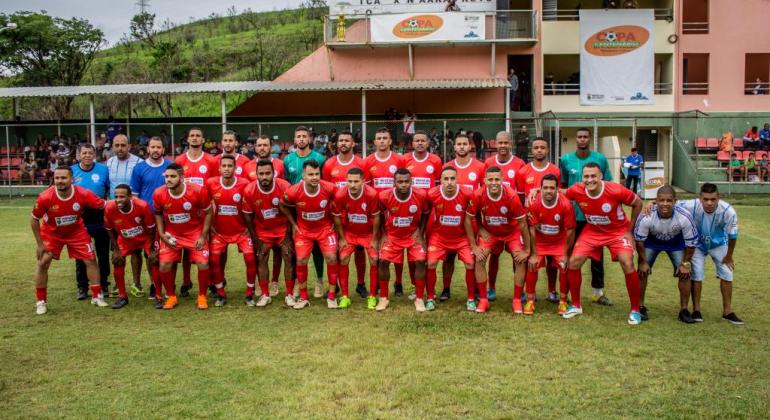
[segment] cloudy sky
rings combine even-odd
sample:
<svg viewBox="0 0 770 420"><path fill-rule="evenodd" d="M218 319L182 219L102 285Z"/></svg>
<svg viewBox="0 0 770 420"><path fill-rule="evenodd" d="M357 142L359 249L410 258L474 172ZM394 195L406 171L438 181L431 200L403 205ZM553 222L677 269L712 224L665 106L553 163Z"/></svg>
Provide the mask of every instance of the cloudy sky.
<svg viewBox="0 0 770 420"><path fill-rule="evenodd" d="M140 10L136 0L0 0L0 13L11 14L17 11L35 11L46 10L48 14L65 18L77 17L86 19L103 31L110 45L118 41L124 33L128 33L130 20ZM235 6L239 13L250 7L253 11L268 11L296 7L303 1L300 0L148 0L150 13L156 13L156 23L161 23L168 19L175 23L188 23L191 17L202 18L214 13L225 15L229 6Z"/></svg>

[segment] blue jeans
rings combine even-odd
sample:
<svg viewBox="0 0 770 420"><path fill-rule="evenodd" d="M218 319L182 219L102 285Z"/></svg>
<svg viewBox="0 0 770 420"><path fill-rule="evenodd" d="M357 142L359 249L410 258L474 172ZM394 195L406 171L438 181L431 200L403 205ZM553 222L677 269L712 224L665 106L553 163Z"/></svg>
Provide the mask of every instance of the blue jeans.
<svg viewBox="0 0 770 420"><path fill-rule="evenodd" d="M684 250L666 251L656 250L648 248L645 248L645 253L648 264L650 266L650 270L652 273L652 268L659 254L665 252L668 256L673 266L673 274L676 278L678 268L681 264L683 260L684 256Z"/></svg>

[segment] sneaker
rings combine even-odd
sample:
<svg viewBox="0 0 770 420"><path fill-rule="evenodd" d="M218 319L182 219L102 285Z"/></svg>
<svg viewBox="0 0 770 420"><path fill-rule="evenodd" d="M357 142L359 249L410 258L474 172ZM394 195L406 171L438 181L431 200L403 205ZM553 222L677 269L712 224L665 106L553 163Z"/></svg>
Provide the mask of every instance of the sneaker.
<svg viewBox="0 0 770 420"><path fill-rule="evenodd" d="M557 292L553 291L554 292L549 292L546 299L548 302L555 303L559 303L559 296Z"/></svg>
<svg viewBox="0 0 770 420"><path fill-rule="evenodd" d="M569 306L569 308L562 314L562 318L569 319L582 314L583 312L582 307Z"/></svg>
<svg viewBox="0 0 770 420"><path fill-rule="evenodd" d="M358 294L362 299L366 299L369 297L369 293L366 288L367 287L363 284L358 284L356 287L356 291Z"/></svg>
<svg viewBox="0 0 770 420"><path fill-rule="evenodd" d="M592 297L592 301L600 305L607 306L611 306L613 305L609 298L606 297L606 295L596 296L598 295L593 295Z"/></svg>
<svg viewBox="0 0 770 420"><path fill-rule="evenodd" d="M692 319L696 322L703 322L703 318L701 312L699 311L693 311L691 315Z"/></svg>
<svg viewBox="0 0 770 420"><path fill-rule="evenodd" d="M36 302L36 314L38 315L42 315L46 313L47 313L47 302L41 300Z"/></svg>
<svg viewBox="0 0 770 420"><path fill-rule="evenodd" d="M310 303L308 300L302 299L298 299L300 300L297 300L293 307L293 309L301 310L310 305Z"/></svg>
<svg viewBox="0 0 770 420"><path fill-rule="evenodd" d="M269 295L270 297L274 297L278 295L279 293L279 283L277 282L272 282L272 280L269 284Z"/></svg>
<svg viewBox="0 0 770 420"><path fill-rule="evenodd" d="M380 298L375 308L376 311L382 311L386 310L389 305L389 299L387 298Z"/></svg>
<svg viewBox="0 0 770 420"><path fill-rule="evenodd" d="M514 313L517 314L522 314L523 312L522 303L520 299L518 299L514 298L512 302L512 308Z"/></svg>
<svg viewBox="0 0 770 420"><path fill-rule="evenodd" d="M217 307L222 307L226 305L227 301L228 300L224 297L220 296L216 296L214 306Z"/></svg>
<svg viewBox="0 0 770 420"><path fill-rule="evenodd" d="M170 310L174 308L178 305L178 300L176 296L169 296L164 303L162 308L165 310Z"/></svg>
<svg viewBox="0 0 770 420"><path fill-rule="evenodd" d="M286 306L291 307L292 307L296 304L296 300L294 296L291 294L289 294L285 296L285 302Z"/></svg>
<svg viewBox="0 0 770 420"><path fill-rule="evenodd" d="M315 297L313 298L320 298L324 296L324 284L322 280L321 279L317 279L315 283L313 296Z"/></svg>
<svg viewBox="0 0 770 420"><path fill-rule="evenodd" d="M403 285L398 283L395 283L394 286L394 295L397 297L402 297L403 295Z"/></svg>
<svg viewBox="0 0 770 420"><path fill-rule="evenodd" d="M135 284L130 287L130 291L131 295L135 297L140 298L145 296L144 292L141 287Z"/></svg>
<svg viewBox="0 0 770 420"><path fill-rule="evenodd" d="M682 322L688 324L692 324L696 322L691 316L688 310L687 309L683 309L679 311L678 319Z"/></svg>
<svg viewBox="0 0 770 420"><path fill-rule="evenodd" d="M495 289L490 288L487 292L487 299L491 302L495 301L496 299L496 293Z"/></svg>
<svg viewBox="0 0 770 420"><path fill-rule="evenodd" d="M247 306L251 307L255 306L254 297L253 295L249 295L251 296L246 296L244 299L244 304Z"/></svg>
<svg viewBox="0 0 770 420"><path fill-rule="evenodd" d="M450 299L451 295L450 294L450 289L448 288L444 289L443 289L439 298L440 303L441 302L444 302Z"/></svg>
<svg viewBox="0 0 770 420"><path fill-rule="evenodd" d="M78 288L77 299L77 300L81 301L86 299L89 297L88 292L88 290L84 288Z"/></svg>
<svg viewBox="0 0 770 420"><path fill-rule="evenodd" d="M93 305L94 305L98 307L106 307L111 306L104 300L104 296L100 294L96 297L91 299L92 306Z"/></svg>
<svg viewBox="0 0 770 420"><path fill-rule="evenodd" d="M335 299L331 299L327 298L326 300L328 309L337 309L338 307L337 300Z"/></svg>
<svg viewBox="0 0 770 420"><path fill-rule="evenodd" d="M433 311L436 309L436 305L434 300L432 299L428 299L425 305L426 310L429 311Z"/></svg>
<svg viewBox="0 0 770 420"><path fill-rule="evenodd" d="M423 299L417 298L414 301L414 305L417 312L425 312L426 310L425 303Z"/></svg>
<svg viewBox="0 0 770 420"><path fill-rule="evenodd" d="M217 292L216 288L213 284L208 286L208 293L210 297L215 298L217 297Z"/></svg>
<svg viewBox="0 0 770 420"><path fill-rule="evenodd" d="M164 304L163 299L153 298L154 302L153 304L156 310L157 309L164 309Z"/></svg>
<svg viewBox="0 0 770 420"><path fill-rule="evenodd" d="M490 307L489 300L487 299L481 298L476 308L476 312L479 313L484 313L488 311Z"/></svg>
<svg viewBox="0 0 770 420"><path fill-rule="evenodd" d="M352 303L350 298L346 296L341 296L338 303L338 308L343 309L345 309L351 306L351 302Z"/></svg>
<svg viewBox="0 0 770 420"><path fill-rule="evenodd" d="M525 305L524 304L523 313L526 315L533 315L535 311L535 308L534 301L527 301Z"/></svg>
<svg viewBox="0 0 770 420"><path fill-rule="evenodd" d="M471 312L475 312L477 309L476 301L474 300L467 300L466 303L466 310Z"/></svg>
<svg viewBox="0 0 770 420"><path fill-rule="evenodd" d="M640 312L632 310L630 312L627 320L629 325L637 325L641 324L642 320L642 316Z"/></svg>
<svg viewBox="0 0 770 420"><path fill-rule="evenodd" d="M558 314L563 315L568 310L568 306L566 301L561 301L559 302L558 311L557 309Z"/></svg>
<svg viewBox="0 0 770 420"><path fill-rule="evenodd" d="M204 295L198 295L196 302L196 307L200 310L204 310L208 309L208 301L206 296Z"/></svg>
<svg viewBox="0 0 770 420"><path fill-rule="evenodd" d="M261 295L258 300L256 304L256 307L264 307L271 303L273 299L269 296L265 295Z"/></svg>
<svg viewBox="0 0 770 420"><path fill-rule="evenodd" d="M737 315L733 312L730 313L722 316L722 319L727 321L734 325L743 325L744 321L737 317Z"/></svg>
<svg viewBox="0 0 770 420"><path fill-rule="evenodd" d="M410 291L407 297L409 299L407 300L414 301L416 298L416 291Z"/></svg>
<svg viewBox="0 0 770 420"><path fill-rule="evenodd" d="M182 284L182 285L180 288L180 297L185 297L185 298L190 296L189 292L192 288L192 284Z"/></svg>
<svg viewBox="0 0 770 420"><path fill-rule="evenodd" d="M641 319L642 321L646 321L649 320L647 307L645 306L640 306L640 310L639 312L641 315Z"/></svg>
<svg viewBox="0 0 770 420"><path fill-rule="evenodd" d="M148 300L150 300L154 301L155 299L155 288L153 284L151 284L150 287L149 292L147 295Z"/></svg>
<svg viewBox="0 0 770 420"><path fill-rule="evenodd" d="M106 290L107 292L105 296L105 297L110 298L119 296L119 292L117 288L117 286L114 288L110 289L109 284L110 283L108 283L105 288L103 285L102 290L104 291Z"/></svg>
<svg viewBox="0 0 770 420"><path fill-rule="evenodd" d="M293 296L295 299L296 300L298 299L300 294L299 289L299 283L297 282L296 281L292 291Z"/></svg>
<svg viewBox="0 0 770 420"><path fill-rule="evenodd" d="M377 305L377 298L374 296L369 296L367 299L367 309L371 310L375 310Z"/></svg>
<svg viewBox="0 0 770 420"><path fill-rule="evenodd" d="M111 308L114 309L120 309L127 305L128 305L128 299L126 298L120 298L112 304Z"/></svg>

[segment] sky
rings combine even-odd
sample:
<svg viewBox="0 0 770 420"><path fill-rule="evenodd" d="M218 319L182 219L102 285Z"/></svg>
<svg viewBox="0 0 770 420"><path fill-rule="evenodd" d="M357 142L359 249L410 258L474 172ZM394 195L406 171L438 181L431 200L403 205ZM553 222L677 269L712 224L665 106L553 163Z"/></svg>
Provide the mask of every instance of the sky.
<svg viewBox="0 0 770 420"><path fill-rule="evenodd" d="M137 0L1 0L0 5L0 13L11 14L17 11L29 11L38 12L44 9L50 15L68 19L74 17L87 19L91 24L103 31L110 46L114 45L123 35L128 33L131 18L140 11ZM226 16L228 7L235 6L239 13L249 8L254 11L269 11L296 7L303 1L299 0L146 0L149 4L149 12L156 14L156 26L168 19L177 24L190 22L190 17L202 18L214 13Z"/></svg>

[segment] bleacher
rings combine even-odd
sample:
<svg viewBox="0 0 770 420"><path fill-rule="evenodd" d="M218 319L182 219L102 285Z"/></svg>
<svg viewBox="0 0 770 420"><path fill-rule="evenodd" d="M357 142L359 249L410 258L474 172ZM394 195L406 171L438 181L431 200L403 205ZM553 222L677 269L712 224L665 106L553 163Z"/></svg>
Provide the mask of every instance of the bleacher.
<svg viewBox="0 0 770 420"><path fill-rule="evenodd" d="M19 180L20 170L24 157L24 146L14 147L4 147L0 147L0 180L4 184L16 184ZM47 183L49 178L47 170L43 169L44 170L37 170L35 182L36 184L43 183Z"/></svg>
<svg viewBox="0 0 770 420"><path fill-rule="evenodd" d="M770 160L770 151L747 149L742 138L734 138L732 144L732 152L720 150L720 138L712 137L701 137L694 140L695 152L689 156L696 164L699 185L708 182L718 184L723 191L723 185L730 184L730 191L741 193L770 193L770 180L765 169L757 181L741 181L728 179L728 168L732 155L735 154L742 163L747 159L750 153L754 153L758 166L763 158Z"/></svg>

